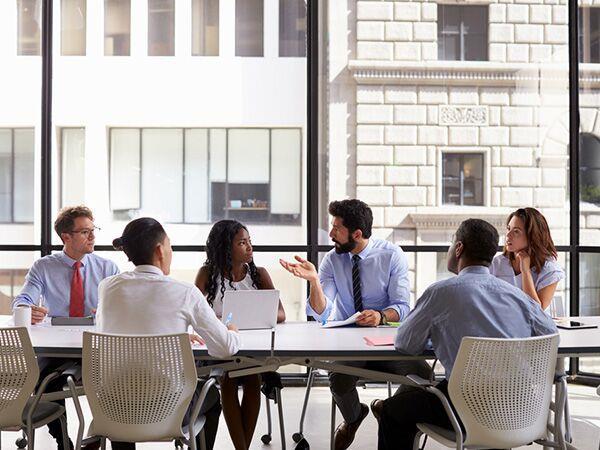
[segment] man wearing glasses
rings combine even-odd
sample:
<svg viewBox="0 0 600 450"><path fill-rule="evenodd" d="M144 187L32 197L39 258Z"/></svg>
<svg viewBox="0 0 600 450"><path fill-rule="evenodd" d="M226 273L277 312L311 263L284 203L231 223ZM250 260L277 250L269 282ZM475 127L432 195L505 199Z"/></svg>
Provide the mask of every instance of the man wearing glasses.
<svg viewBox="0 0 600 450"><path fill-rule="evenodd" d="M94 314L98 304L98 284L105 278L118 274L119 270L115 263L93 254L95 242L95 231L99 230L94 224L94 219L91 210L84 206L62 208L54 224L54 228L64 244L62 252L46 256L34 262L28 273L21 293L13 300L13 308L26 305L32 309L32 324L41 323L46 316L73 317L82 317ZM66 361L58 358L37 358L40 369L40 380ZM50 433L57 441L59 448L63 448L60 421L56 420L48 425ZM48 385L47 391L62 390L63 380L60 376Z"/></svg>

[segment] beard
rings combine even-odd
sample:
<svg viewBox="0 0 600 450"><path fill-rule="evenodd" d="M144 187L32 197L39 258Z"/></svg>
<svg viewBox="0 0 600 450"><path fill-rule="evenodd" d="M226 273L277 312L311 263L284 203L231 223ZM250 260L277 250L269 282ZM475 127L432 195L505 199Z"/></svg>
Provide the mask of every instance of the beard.
<svg viewBox="0 0 600 450"><path fill-rule="evenodd" d="M356 245L357 247L357 242L351 237L353 236L349 236L348 240L349 241L343 244L342 244L334 240L335 241L333 241L335 245L334 247L337 254L341 254L348 253L355 249Z"/></svg>

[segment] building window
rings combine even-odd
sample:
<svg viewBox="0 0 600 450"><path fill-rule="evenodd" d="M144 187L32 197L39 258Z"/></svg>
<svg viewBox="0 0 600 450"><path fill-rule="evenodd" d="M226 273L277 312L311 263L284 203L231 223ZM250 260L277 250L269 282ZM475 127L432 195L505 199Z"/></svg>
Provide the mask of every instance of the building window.
<svg viewBox="0 0 600 450"><path fill-rule="evenodd" d="M148 0L148 56L174 56L175 44L175 7L174 0Z"/></svg>
<svg viewBox="0 0 600 450"><path fill-rule="evenodd" d="M219 0L193 0L192 7L192 55L197 56L219 56Z"/></svg>
<svg viewBox="0 0 600 450"><path fill-rule="evenodd" d="M475 153L443 153L442 180L442 194L443 204L452 205L472 205L483 206L484 202L483 176L484 168L484 158L483 154Z"/></svg>
<svg viewBox="0 0 600 450"><path fill-rule="evenodd" d="M584 7L579 9L579 25L578 29L579 35L579 62L584 63L600 63L600 8Z"/></svg>
<svg viewBox="0 0 600 450"><path fill-rule="evenodd" d="M85 128L62 128L60 136L62 174L61 181L61 196L62 206L76 205L85 203Z"/></svg>
<svg viewBox="0 0 600 450"><path fill-rule="evenodd" d="M305 0L280 0L279 5L279 57L306 57L306 5Z"/></svg>
<svg viewBox="0 0 600 450"><path fill-rule="evenodd" d="M264 23L263 25L264 10L263 0L236 0L236 29L235 34L236 56L256 57L260 57L264 55L263 33Z"/></svg>
<svg viewBox="0 0 600 450"><path fill-rule="evenodd" d="M159 217L167 222L184 223L208 223L227 218L253 223L299 223L301 210L301 129L215 129L196 128L192 129L170 128L125 129L117 128L110 131L110 203L116 220L127 220L141 214Z"/></svg>
<svg viewBox="0 0 600 450"><path fill-rule="evenodd" d="M131 17L131 4L130 0L105 0L104 5L104 52L105 56L130 56Z"/></svg>
<svg viewBox="0 0 600 450"><path fill-rule="evenodd" d="M40 40L41 18L41 4L40 0L17 0L17 23L18 21L17 52L18 55L40 55Z"/></svg>
<svg viewBox="0 0 600 450"><path fill-rule="evenodd" d="M488 6L458 5L450 5L438 4L438 60L481 61L488 61Z"/></svg>
<svg viewBox="0 0 600 450"><path fill-rule="evenodd" d="M33 223L34 177L34 128L20 128L18 129L0 129L0 223Z"/></svg>
<svg viewBox="0 0 600 450"><path fill-rule="evenodd" d="M85 56L86 52L86 0L62 0L61 5L61 54L64 56Z"/></svg>

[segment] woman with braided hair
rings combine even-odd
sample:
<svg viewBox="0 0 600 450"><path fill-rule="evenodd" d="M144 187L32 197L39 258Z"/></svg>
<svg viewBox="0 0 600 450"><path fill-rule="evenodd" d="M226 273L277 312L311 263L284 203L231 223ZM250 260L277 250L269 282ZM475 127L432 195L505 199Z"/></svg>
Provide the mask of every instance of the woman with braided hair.
<svg viewBox="0 0 600 450"><path fill-rule="evenodd" d="M275 289L266 268L254 265L252 244L247 228L236 220L222 220L214 224L209 234L206 244L207 259L197 275L195 284L204 294L218 317L222 316L223 296L226 290L236 290ZM261 379L260 375L253 375L231 378L226 374L220 379L223 412L235 450L246 450L250 447L260 408L260 395ZM278 323L285 321L285 312L280 300L277 319ZM242 385L243 393L241 405L238 396L238 385Z"/></svg>

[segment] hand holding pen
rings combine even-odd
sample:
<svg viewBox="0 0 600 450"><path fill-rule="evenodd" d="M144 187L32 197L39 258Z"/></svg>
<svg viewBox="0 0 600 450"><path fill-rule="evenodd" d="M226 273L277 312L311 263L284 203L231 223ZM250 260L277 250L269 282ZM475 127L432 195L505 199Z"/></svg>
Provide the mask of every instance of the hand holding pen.
<svg viewBox="0 0 600 450"><path fill-rule="evenodd" d="M230 312L227 317L224 323L225 325L228 329L229 330L237 332L239 331L237 327L235 325L231 324L232 316L232 312Z"/></svg>

